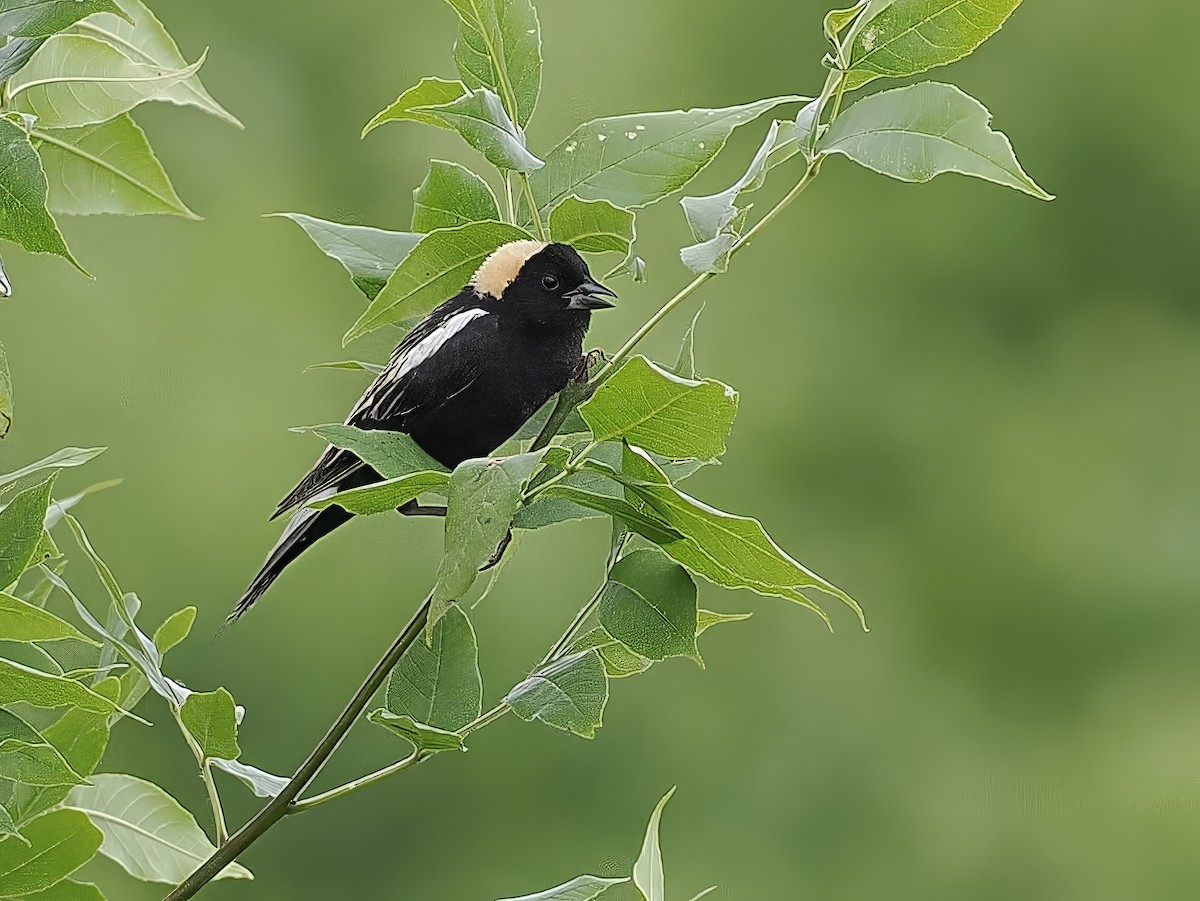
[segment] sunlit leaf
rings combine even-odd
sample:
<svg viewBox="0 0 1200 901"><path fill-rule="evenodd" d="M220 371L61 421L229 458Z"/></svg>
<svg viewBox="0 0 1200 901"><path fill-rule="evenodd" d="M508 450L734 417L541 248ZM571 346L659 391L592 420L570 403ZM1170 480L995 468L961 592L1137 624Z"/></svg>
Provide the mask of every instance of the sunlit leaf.
<svg viewBox="0 0 1200 901"><path fill-rule="evenodd" d="M696 635L701 635L714 625L744 621L750 619L753 614L725 614L703 609L699 609L698 614L697 628Z"/></svg>
<svg viewBox="0 0 1200 901"><path fill-rule="evenodd" d="M163 655L186 639L195 621L197 613L197 608L193 606L188 606L174 613L163 622L155 632L152 639L160 654Z"/></svg>
<svg viewBox="0 0 1200 901"><path fill-rule="evenodd" d="M415 750L434 752L450 750L465 750L462 738L454 732L430 726L416 721L408 715L398 715L380 707L367 715L369 721L389 730L414 746Z"/></svg>
<svg viewBox="0 0 1200 901"><path fill-rule="evenodd" d="M421 184L414 192L412 227L414 232L427 233L442 228L453 228L476 222L501 220L500 211L495 197L487 183L477 174L459 164L440 160L431 160L429 171Z"/></svg>
<svg viewBox="0 0 1200 901"><path fill-rule="evenodd" d="M467 93L466 87L460 81L450 81L434 77L425 77L417 84L400 95L397 100L374 116L361 132L363 137L382 124L394 121L413 121L444 128L452 127L441 121L418 109L452 102Z"/></svg>
<svg viewBox="0 0 1200 901"><path fill-rule="evenodd" d="M499 901L593 901L613 886L630 882L629 877L615 878L603 878L584 874L561 885L532 894L509 898L499 899Z"/></svg>
<svg viewBox="0 0 1200 901"><path fill-rule="evenodd" d="M469 87L489 89L501 96L514 119L522 126L527 124L536 106L541 86L541 50L540 25L532 0L447 0L459 15L461 26L454 50L455 61L462 77Z"/></svg>
<svg viewBox="0 0 1200 901"><path fill-rule="evenodd" d="M417 234L391 231L363 226L341 224L298 213L277 213L269 215L289 219L301 227L308 236L324 254L340 263L350 275L357 288L370 299L374 299L400 264L416 246L422 236Z"/></svg>
<svg viewBox="0 0 1200 901"><path fill-rule="evenodd" d="M54 480L53 476L16 494L0 512L0 588L11 585L31 564L42 540L44 522Z"/></svg>
<svg viewBox="0 0 1200 901"><path fill-rule="evenodd" d="M116 862L135 878L151 882L178 884L212 855L215 848L189 812L157 786L133 776L117 774L101 774L92 777L93 785L74 788L63 803L66 809L87 814L104 835L99 851ZM231 863L216 878L253 878L249 870L237 863Z"/></svg>
<svg viewBox="0 0 1200 901"><path fill-rule="evenodd" d="M928 82L870 95L851 106L831 126L819 144L819 151L828 154L840 153L874 171L907 182L925 183L941 173L953 172L985 179L1023 192L1043 200L1053 199L1022 170L1007 135L990 129L991 115L983 105L953 85Z"/></svg>
<svg viewBox="0 0 1200 901"><path fill-rule="evenodd" d="M666 901L665 882L659 835L661 815L665 806L676 791L673 787L657 804L650 819L646 832L641 852L633 867L633 881L646 901Z"/></svg>
<svg viewBox="0 0 1200 901"><path fill-rule="evenodd" d="M635 237L635 216L632 211L618 208L606 200L585 201L573 196L567 198L552 211L549 220L551 238L557 242L570 244L577 250L584 253L616 252L628 256Z"/></svg>
<svg viewBox="0 0 1200 901"><path fill-rule="evenodd" d="M26 642L41 641L77 640L100 647L98 643L84 635L70 623L47 611L13 596L0 592L0 634L5 640Z"/></svg>
<svg viewBox="0 0 1200 901"><path fill-rule="evenodd" d="M22 701L32 706L43 708L75 707L95 713L113 714L119 709L112 701L74 680L43 672L12 661L0 658L0 705Z"/></svg>
<svg viewBox="0 0 1200 901"><path fill-rule="evenodd" d="M26 901L105 901L105 896L95 884L77 882L69 879L65 879L42 891L27 896Z"/></svg>
<svg viewBox="0 0 1200 901"><path fill-rule="evenodd" d="M32 743L14 739L2 739L0 743L0 779L5 779L29 786L70 786L85 783L85 779L70 769L55 748L45 742Z"/></svg>
<svg viewBox="0 0 1200 901"><path fill-rule="evenodd" d="M141 128L127 115L120 115L104 123L69 129L35 129L33 133L49 185L48 204L55 213L82 215L109 213L129 215L160 213L199 219L179 198Z"/></svg>
<svg viewBox="0 0 1200 901"><path fill-rule="evenodd" d="M344 345L381 326L423 317L449 298L459 293L486 258L501 245L517 240L532 238L521 229L500 222L482 222L433 232L424 236L396 270L380 293L343 339Z"/></svg>
<svg viewBox="0 0 1200 901"><path fill-rule="evenodd" d="M180 710L180 717L206 758L237 759L241 753L237 739L237 727L234 700L227 690L220 688L211 692L196 692L189 695Z"/></svg>
<svg viewBox="0 0 1200 901"><path fill-rule="evenodd" d="M101 844L101 833L84 815L70 810L58 810L37 818L19 830L27 845L13 837L0 841L0 898L26 899L34 893L50 887L71 874L94 857Z"/></svg>
<svg viewBox="0 0 1200 901"><path fill-rule="evenodd" d="M603 713L608 697L608 686L604 666L596 650L588 650L568 656L543 666L511 690L504 699L517 715L527 721L539 720L557 729L591 739L602 724Z"/></svg>
<svg viewBox="0 0 1200 901"><path fill-rule="evenodd" d="M419 641L410 646L390 675L386 693L387 708L392 714L409 716L417 722L447 730L461 729L480 715L482 708L482 680L479 668L476 635L467 615L458 605L452 605L433 627L430 644Z"/></svg>
<svg viewBox="0 0 1200 901"><path fill-rule="evenodd" d="M30 252L57 254L84 271L68 249L56 223L47 208L47 183L40 159L25 130L8 119L0 118L0 158L4 163L0 168L0 238L16 242Z"/></svg>
<svg viewBox="0 0 1200 901"><path fill-rule="evenodd" d="M595 649L599 654L604 665L606 675L610 678L624 678L643 673L651 667L655 661L637 654L611 635L602 627L596 627L579 638L571 648L572 653Z"/></svg>

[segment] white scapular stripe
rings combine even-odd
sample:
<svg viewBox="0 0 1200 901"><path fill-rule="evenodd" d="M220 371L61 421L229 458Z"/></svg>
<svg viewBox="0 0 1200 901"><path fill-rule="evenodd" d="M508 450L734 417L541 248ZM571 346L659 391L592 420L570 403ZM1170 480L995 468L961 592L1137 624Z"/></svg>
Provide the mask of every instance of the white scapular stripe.
<svg viewBox="0 0 1200 901"><path fill-rule="evenodd" d="M302 505L291 517L272 550L272 553L284 545L311 520L322 512ZM328 499L338 492L338 488L334 486L320 492L304 502L306 505L315 501Z"/></svg>
<svg viewBox="0 0 1200 901"><path fill-rule="evenodd" d="M431 333L416 343L404 357L394 375L393 379L399 379L435 354L442 346L475 319L489 314L486 310L475 308L459 312L449 318Z"/></svg>

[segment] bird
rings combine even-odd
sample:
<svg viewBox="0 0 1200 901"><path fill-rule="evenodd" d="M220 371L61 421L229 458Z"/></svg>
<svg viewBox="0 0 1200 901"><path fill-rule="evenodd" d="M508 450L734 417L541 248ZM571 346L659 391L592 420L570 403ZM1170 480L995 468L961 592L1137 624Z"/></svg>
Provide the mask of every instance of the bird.
<svg viewBox="0 0 1200 901"><path fill-rule="evenodd" d="M594 311L612 307L616 294L593 278L585 261L572 245L520 239L500 246L484 260L462 291L436 308L397 345L389 360L351 410L344 423L365 430L382 430L406 433L432 458L450 470L469 459L488 456L514 435L538 409L566 386L583 361L583 342ZM304 505L348 489L382 481L380 474L350 451L329 446L298 485L280 503L272 518L295 511L262 567L227 618L231 623L246 613L290 564L319 539L354 517L336 504L319 511ZM400 512L428 512L414 506Z"/></svg>

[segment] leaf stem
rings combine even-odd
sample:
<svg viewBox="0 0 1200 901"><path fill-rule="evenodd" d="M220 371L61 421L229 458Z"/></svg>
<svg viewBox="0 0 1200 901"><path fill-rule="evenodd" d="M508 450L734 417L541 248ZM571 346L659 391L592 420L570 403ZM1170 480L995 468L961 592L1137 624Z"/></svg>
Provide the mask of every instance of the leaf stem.
<svg viewBox="0 0 1200 901"><path fill-rule="evenodd" d="M530 181L527 173L519 173L522 186L522 191L524 198L530 209L530 213L535 227L536 234L539 240L546 241L548 237L545 227L543 223L533 195Z"/></svg>
<svg viewBox="0 0 1200 901"><path fill-rule="evenodd" d="M339 746L355 722L406 650L418 639L426 623L432 595L428 595L408 623L372 670L345 708L281 792L166 897L166 901L183 901L192 897L268 830L287 814L289 808L319 773L328 759Z"/></svg>
<svg viewBox="0 0 1200 901"><path fill-rule="evenodd" d="M288 806L286 814L302 813L328 802L352 793L419 764L433 755L429 752L415 751L409 757L369 774L322 793L296 801Z"/></svg>
<svg viewBox="0 0 1200 901"><path fill-rule="evenodd" d="M228 841L229 835L221 801L212 775L211 764L207 758L201 762L201 773L214 815L216 844L218 848L222 846Z"/></svg>

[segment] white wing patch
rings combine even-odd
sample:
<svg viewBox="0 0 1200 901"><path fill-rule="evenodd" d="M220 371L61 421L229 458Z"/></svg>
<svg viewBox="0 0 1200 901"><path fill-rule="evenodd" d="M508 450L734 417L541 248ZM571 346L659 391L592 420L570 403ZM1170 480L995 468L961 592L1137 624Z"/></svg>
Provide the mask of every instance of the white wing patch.
<svg viewBox="0 0 1200 901"><path fill-rule="evenodd" d="M400 364L391 378L398 380L434 355L437 351L471 322L478 318L490 314L486 310L474 308L454 314L429 334L413 345L399 362Z"/></svg>

